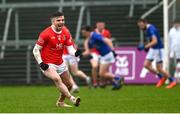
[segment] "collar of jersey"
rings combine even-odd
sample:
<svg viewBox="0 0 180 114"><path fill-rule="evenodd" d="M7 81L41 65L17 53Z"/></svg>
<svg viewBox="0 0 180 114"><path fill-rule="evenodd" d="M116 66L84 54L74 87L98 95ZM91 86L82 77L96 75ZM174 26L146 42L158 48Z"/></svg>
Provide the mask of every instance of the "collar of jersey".
<svg viewBox="0 0 180 114"><path fill-rule="evenodd" d="M147 24L147 30L149 28L151 24Z"/></svg>
<svg viewBox="0 0 180 114"><path fill-rule="evenodd" d="M53 25L51 25L52 30L56 33L59 34L63 33L62 32L62 30L58 32L53 28Z"/></svg>

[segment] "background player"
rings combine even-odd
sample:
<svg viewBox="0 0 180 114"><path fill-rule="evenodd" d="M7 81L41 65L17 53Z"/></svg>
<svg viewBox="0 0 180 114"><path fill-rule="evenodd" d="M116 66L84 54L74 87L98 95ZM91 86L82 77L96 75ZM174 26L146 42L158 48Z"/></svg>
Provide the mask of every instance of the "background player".
<svg viewBox="0 0 180 114"><path fill-rule="evenodd" d="M90 48L90 52L91 56L90 61L92 69L92 74L93 86L95 87L99 86L98 85L97 77L98 73L99 59L100 55L96 48L92 48L91 50ZM103 22L97 22L96 25L96 27L94 31L102 35L103 37L111 39L111 35L108 29L105 28L105 23ZM101 86L104 87L105 83L102 77L101 78L99 81L100 88ZM86 45L88 44L86 43L84 43L84 47L87 47Z"/></svg>
<svg viewBox="0 0 180 114"><path fill-rule="evenodd" d="M173 74L176 78L178 83L179 81L180 83L180 76L179 78L180 74L179 76L180 72L180 44L179 46L180 42L180 23L179 19L176 19L174 22L173 26L170 30L169 33L169 37L170 53L170 63L171 61L170 67L170 69L171 67L170 72L173 77Z"/></svg>
<svg viewBox="0 0 180 114"><path fill-rule="evenodd" d="M66 107L70 107L70 105L65 104L64 101L66 97L73 103L77 106L78 106L80 102L80 98L76 98L70 94L69 90L71 89L72 85L71 80L70 82L70 77L68 73L66 65L63 61L62 57L64 46L67 46L68 50L69 53L73 55L78 55L78 51L75 50L72 44L72 39L70 34L67 30L63 28L64 24L64 14L60 12L58 12L51 15L51 23L52 25L48 27L40 33L39 38L33 50L33 53L44 75L51 79L55 84L59 91L60 92L62 93L58 100L56 104L57 106Z"/></svg>
<svg viewBox="0 0 180 114"><path fill-rule="evenodd" d="M104 37L111 39L111 35L110 31L106 28L106 26L105 22L97 22L96 25L95 32L99 33L100 34Z"/></svg>
<svg viewBox="0 0 180 114"><path fill-rule="evenodd" d="M100 34L105 38L111 39L112 41L111 37L111 33L110 32L106 27L106 26L105 22L100 21L96 23L95 33L96 32ZM108 85L109 80L105 79L101 77L99 81L100 88L101 87L105 87L106 85L107 83ZM99 58L98 60L98 65L99 63ZM98 54L100 53L96 53ZM92 53L91 55L93 55ZM98 56L100 55L96 55ZM94 60L93 61L94 63Z"/></svg>
<svg viewBox="0 0 180 114"><path fill-rule="evenodd" d="M123 81L124 81L122 77L113 75L113 74L108 71L111 64L111 63L115 62L115 52L113 50L114 48L112 43L109 39L105 38L103 38L103 36L95 32L93 32L93 28L90 26L84 26L81 31L83 36L86 38L85 43L86 41L88 47L85 47L85 50L82 55L85 56L89 55L90 54L90 50L88 49L96 48L100 54L100 62L99 75L102 77L109 79L113 82L113 89L119 89L122 85Z"/></svg>
<svg viewBox="0 0 180 114"><path fill-rule="evenodd" d="M69 54L68 49L66 48L64 48L63 53L63 59L66 63L70 72L73 76L77 76L85 80L86 82L89 86L91 85L91 81L90 77L86 75L83 71L79 70L78 65L78 61L79 63L80 59L79 57L75 57L74 55ZM75 81L71 91L72 92L76 91L78 89L76 83L75 85ZM75 46L74 42L73 42L72 46L73 45L76 50L77 46ZM68 30L67 27L66 29Z"/></svg>
<svg viewBox="0 0 180 114"><path fill-rule="evenodd" d="M153 25L148 23L145 19L139 19L137 25L138 23L139 28L145 32L147 36L147 39L151 41L149 43L145 45L141 44L138 47L138 48L140 51L143 50L149 50L147 54L146 59L144 63L144 67L148 69L151 72L157 75L160 79L158 83L157 82L156 87L159 87L163 85L167 78L169 78L170 82L170 84L165 88L171 88L175 86L176 85L176 81L174 77L171 77L167 71L163 70L163 56L164 52L163 47L163 43L162 43L158 29ZM155 60L156 62L156 66L157 70L152 67L152 61Z"/></svg>

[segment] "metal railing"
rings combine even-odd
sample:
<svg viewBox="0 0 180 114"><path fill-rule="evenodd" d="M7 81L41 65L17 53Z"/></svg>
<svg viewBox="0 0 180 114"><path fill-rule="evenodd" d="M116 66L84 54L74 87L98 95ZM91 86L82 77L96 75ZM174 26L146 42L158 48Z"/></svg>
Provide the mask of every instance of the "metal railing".
<svg viewBox="0 0 180 114"><path fill-rule="evenodd" d="M13 8L10 8L8 11L6 20L5 25L4 33L2 41L4 43L6 43L8 37L9 29L10 22L11 18L11 13L12 15ZM3 59L4 57L4 55L5 45L2 45L1 48L0 59Z"/></svg>
<svg viewBox="0 0 180 114"><path fill-rule="evenodd" d="M0 42L1 47L2 46L10 47L14 46L13 47L17 45L20 46L24 46L28 47L26 49L26 83L29 84L31 83L31 62L32 52L32 48L35 44L35 40L22 40L18 42L17 42L14 40L10 40L6 42ZM40 72L39 68L36 63L37 73L38 78L41 82L42 78L42 76Z"/></svg>
<svg viewBox="0 0 180 114"><path fill-rule="evenodd" d="M11 17L12 11L15 10L15 36L16 48L20 47L19 46L18 43L20 39L19 36L19 14L16 10L16 9L21 8L46 8L55 7L59 8L60 11L62 11L64 7L72 7L72 9L75 9L75 7L81 7L79 13L79 17L77 21L76 33L75 35L76 41L79 40L80 32L80 28L83 21L84 12L86 11L87 18L86 19L87 24L91 24L90 19L91 21L89 6L105 6L130 5L130 7L129 16L132 17L133 15L134 5L135 5L154 4L158 2L158 0L120 0L116 1L116 0L109 1L103 2L105 1L86 1L86 2L71 0L73 1L66 2L63 0L59 0L59 2L37 2L19 3L6 3L6 0L2 0L2 4L0 4L0 8L3 9L8 9L8 13L7 16L5 30L4 28L3 42L5 42L7 41L8 33L9 26ZM1 55L0 53L1 60L4 56L4 54L5 46L1 46Z"/></svg>
<svg viewBox="0 0 180 114"><path fill-rule="evenodd" d="M31 84L32 79L31 78L31 70L32 54L32 49L35 44L36 41L34 40L22 40L18 42L18 47L19 46L26 46L26 69L25 67L26 71L26 77L25 75L26 79L26 83L28 84ZM2 46L13 47L17 45L17 42L16 44L15 40L10 40L6 42L0 42L1 47ZM34 64L36 65L37 73L37 78L40 83L42 80L42 75L40 70L38 64Z"/></svg>

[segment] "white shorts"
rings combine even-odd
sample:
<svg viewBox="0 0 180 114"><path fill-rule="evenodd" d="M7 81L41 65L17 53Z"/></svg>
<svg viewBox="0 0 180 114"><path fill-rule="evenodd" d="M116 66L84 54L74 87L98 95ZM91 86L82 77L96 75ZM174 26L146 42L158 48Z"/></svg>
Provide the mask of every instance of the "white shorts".
<svg viewBox="0 0 180 114"><path fill-rule="evenodd" d="M112 52L109 52L109 53L105 55L100 57L100 64L105 64L114 63L115 61L115 60L114 56Z"/></svg>
<svg viewBox="0 0 180 114"><path fill-rule="evenodd" d="M79 58L71 55L63 55L63 59L68 65L79 64L77 63L81 60Z"/></svg>
<svg viewBox="0 0 180 114"><path fill-rule="evenodd" d="M50 68L54 68L52 69L56 70L56 72L60 75L64 72L68 70L68 69L65 63L63 62L61 65L49 64L48 63L49 67Z"/></svg>
<svg viewBox="0 0 180 114"><path fill-rule="evenodd" d="M155 60L153 61L156 61L156 63L162 62L164 58L164 49L156 49L150 48L146 56L146 59L151 61Z"/></svg>
<svg viewBox="0 0 180 114"><path fill-rule="evenodd" d="M91 53L92 59L91 60L99 61L100 57L100 55L96 53L91 52L93 53Z"/></svg>

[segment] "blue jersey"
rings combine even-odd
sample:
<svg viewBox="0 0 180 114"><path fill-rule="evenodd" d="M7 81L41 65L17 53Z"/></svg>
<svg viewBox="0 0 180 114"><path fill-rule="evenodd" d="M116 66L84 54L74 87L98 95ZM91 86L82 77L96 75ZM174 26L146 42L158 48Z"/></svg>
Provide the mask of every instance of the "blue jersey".
<svg viewBox="0 0 180 114"><path fill-rule="evenodd" d="M88 43L88 47L91 49L92 48L96 48L99 52L101 56L103 56L107 54L112 51L110 47L103 41L103 36L95 32L93 32L90 38Z"/></svg>
<svg viewBox="0 0 180 114"><path fill-rule="evenodd" d="M151 47L154 49L162 49L163 48L163 44L161 40L160 35L158 30L154 25L150 24L146 31L147 39L151 41L153 36L155 36L157 39L157 44L156 44L153 46Z"/></svg>

